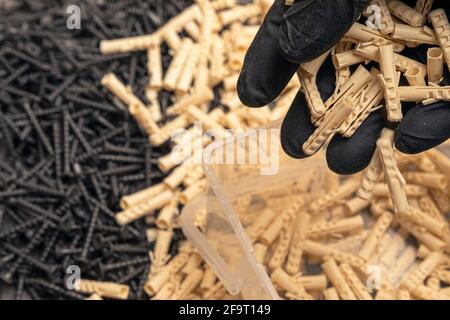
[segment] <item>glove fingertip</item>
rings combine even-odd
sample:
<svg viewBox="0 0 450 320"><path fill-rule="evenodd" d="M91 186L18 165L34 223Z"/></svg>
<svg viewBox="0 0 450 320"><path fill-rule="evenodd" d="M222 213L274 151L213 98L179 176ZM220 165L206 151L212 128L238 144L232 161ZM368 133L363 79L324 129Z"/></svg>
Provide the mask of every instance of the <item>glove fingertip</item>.
<svg viewBox="0 0 450 320"><path fill-rule="evenodd" d="M326 158L328 167L334 172L340 175L350 175L355 174L365 169L368 165L368 161L366 160L359 161L352 156L343 156L339 150L335 150L331 144L327 149L326 154ZM336 147L339 148L339 146Z"/></svg>
<svg viewBox="0 0 450 320"><path fill-rule="evenodd" d="M315 128L310 119L311 118L304 94L303 92L299 91L283 121L280 134L281 144L282 148L286 154L295 159L301 159L310 156L304 152L302 147L305 142L311 135L314 132Z"/></svg>
<svg viewBox="0 0 450 320"><path fill-rule="evenodd" d="M418 154L428 150L437 146L446 141L448 139L423 139L416 137L409 136L401 132L401 130L397 130L394 137L394 141L396 149L402 153L407 154Z"/></svg>
<svg viewBox="0 0 450 320"><path fill-rule="evenodd" d="M384 126L382 119L381 112L379 111L371 114L355 133L349 138L344 137L340 135L335 135L329 143L326 154L328 167L333 171L341 175L349 175L354 174L363 170L368 166L376 148L376 142Z"/></svg>
<svg viewBox="0 0 450 320"><path fill-rule="evenodd" d="M251 85L252 81L249 81L245 71L242 71L239 77L237 85L237 90L238 96L240 100L245 106L255 108L261 107L267 105L277 97L268 97L264 94L262 89L258 89Z"/></svg>
<svg viewBox="0 0 450 320"><path fill-rule="evenodd" d="M405 114L404 118L395 131L394 140L396 148L401 152L408 154L417 154L433 148L446 141L450 136L449 124L450 122L450 110L447 102L438 102L433 104L425 106L420 104L412 108Z"/></svg>
<svg viewBox="0 0 450 320"><path fill-rule="evenodd" d="M303 152L302 147L296 144L295 145L291 143L289 139L282 139L281 145L284 152L289 156L295 159L302 159L308 157L308 155Z"/></svg>
<svg viewBox="0 0 450 320"><path fill-rule="evenodd" d="M417 150L417 144L413 143L414 139L410 139L396 131L394 138L394 141L396 149L402 153L407 154L413 154L420 153Z"/></svg>

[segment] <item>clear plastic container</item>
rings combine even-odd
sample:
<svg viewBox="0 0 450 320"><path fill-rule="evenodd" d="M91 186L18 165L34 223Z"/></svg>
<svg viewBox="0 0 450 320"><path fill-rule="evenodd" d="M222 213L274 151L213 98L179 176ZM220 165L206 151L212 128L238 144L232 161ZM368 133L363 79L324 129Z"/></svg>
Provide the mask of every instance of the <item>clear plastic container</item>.
<svg viewBox="0 0 450 320"><path fill-rule="evenodd" d="M341 185L350 179L355 179L361 176L350 176L337 178L327 167L324 152L320 152L312 157L301 160L292 159L283 152L279 143L279 122L243 135L216 146L209 157L205 156L204 168L209 184L207 194L192 201L185 206L181 219L184 233L199 251L208 264L212 266L229 293L244 299L280 299L275 287L270 279L267 267L258 263L251 241L245 231L261 214L266 208L270 208L279 216L291 202L301 195L307 194L307 202L313 201L330 190L329 179L339 179ZM418 246L410 239L404 239L394 225L383 239L385 248L379 248L378 256L369 266L380 266L380 259L389 252L394 258L389 265L382 265L379 270L393 287L398 286L399 280L416 263L413 258L410 265L400 269L395 262L400 259L407 260L406 254L417 254ZM363 243L356 240L349 244L331 236L328 244L349 253L357 254ZM301 272L302 276L319 274L321 270L317 259L308 255ZM240 153L240 163L234 164L218 164L210 159L233 151L235 157ZM371 227L376 221L368 211L363 215L365 228ZM198 228L198 217L206 209L206 218L202 226ZM249 155L254 153L255 144L258 145L259 159L252 159ZM439 148L450 156L450 147L445 145ZM330 216L329 209L323 215ZM321 216L313 219L328 219Z"/></svg>

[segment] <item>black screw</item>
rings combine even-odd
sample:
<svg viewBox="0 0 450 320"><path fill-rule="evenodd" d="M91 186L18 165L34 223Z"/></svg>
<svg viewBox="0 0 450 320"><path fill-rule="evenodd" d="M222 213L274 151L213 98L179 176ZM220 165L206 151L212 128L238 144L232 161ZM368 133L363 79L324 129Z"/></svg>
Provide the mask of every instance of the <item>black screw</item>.
<svg viewBox="0 0 450 320"><path fill-rule="evenodd" d="M25 258L26 255L30 254L30 253L33 249L35 246L39 245L42 240L42 237L44 233L48 227L48 223L43 223L43 224L40 229L36 232L32 239L28 242L27 246L22 250L22 255L18 257L7 273L8 274L7 278L12 278L17 270L18 269Z"/></svg>
<svg viewBox="0 0 450 320"><path fill-rule="evenodd" d="M3 223L4 212L4 208L0 207L0 231Z"/></svg>
<svg viewBox="0 0 450 320"><path fill-rule="evenodd" d="M30 119L31 123L32 123L34 128L39 136L47 151L50 155L53 155L53 150L49 141L43 130L36 117L31 109L30 104L27 102L24 103L24 108Z"/></svg>
<svg viewBox="0 0 450 320"><path fill-rule="evenodd" d="M72 299L84 300L82 299L86 298L82 295L72 291L67 290L46 281L42 279L26 278L24 281L26 285L28 285L39 286L50 291Z"/></svg>
<svg viewBox="0 0 450 320"><path fill-rule="evenodd" d="M144 293L144 288L145 284L147 281L150 270L150 266L148 263L145 267L144 272L142 272L137 286L136 294L136 298L141 300Z"/></svg>
<svg viewBox="0 0 450 320"><path fill-rule="evenodd" d="M4 121L4 116L0 109L0 128L2 132L4 140L5 140L8 147L8 151L12 154L14 155L15 154L15 150L14 145L11 134L9 128L8 129L5 119Z"/></svg>
<svg viewBox="0 0 450 320"><path fill-rule="evenodd" d="M129 282L135 278L143 273L145 273L146 269L148 269L149 265L147 264L148 265L144 265L138 268L132 269L132 271L127 273L122 277L116 280L117 283L125 283Z"/></svg>
<svg viewBox="0 0 450 320"><path fill-rule="evenodd" d="M117 176L123 174L128 174L142 169L142 165L129 165L117 166L113 163L109 163L110 165L107 170L103 171L101 175L108 176Z"/></svg>
<svg viewBox="0 0 450 320"><path fill-rule="evenodd" d="M84 136L79 127L77 126L68 113L67 114L67 119L70 127L75 134L81 144L88 154L93 154L93 152L92 148L87 141Z"/></svg>
<svg viewBox="0 0 450 320"><path fill-rule="evenodd" d="M28 230L32 227L38 224L43 221L48 219L48 217L46 216L39 216L32 219L30 219L9 229L8 230L1 233L0 234L0 240L3 240L7 238Z"/></svg>
<svg viewBox="0 0 450 320"><path fill-rule="evenodd" d="M121 262L109 264L99 264L99 271L101 275L105 275L108 272L119 269L127 267L134 266L141 264L147 263L149 262L149 258L137 258L137 259Z"/></svg>
<svg viewBox="0 0 450 320"><path fill-rule="evenodd" d="M129 163L144 163L145 159L138 157L128 156L114 155L108 154L98 155L98 159L108 161L122 162Z"/></svg>
<svg viewBox="0 0 450 320"><path fill-rule="evenodd" d="M67 175L70 173L70 148L69 127L69 121L68 119L69 115L67 110L65 110L63 114L63 149L64 169L64 174Z"/></svg>
<svg viewBox="0 0 450 320"><path fill-rule="evenodd" d="M113 113L117 113L119 111L107 104L94 101L86 99L76 96L68 94L64 96L69 100L73 102L91 107L99 110Z"/></svg>
<svg viewBox="0 0 450 320"><path fill-rule="evenodd" d="M13 253L27 261L30 264L43 271L47 274L50 275L54 274L57 269L57 266L54 266L48 265L33 257L23 252L19 249L5 242L4 247L9 250ZM12 273L8 272L1 274L1 279L7 283L11 283L13 275Z"/></svg>
<svg viewBox="0 0 450 320"><path fill-rule="evenodd" d="M150 185L152 181L151 176L151 162L152 152L152 148L148 143L147 145L146 143L144 153L145 151L145 170L146 180L145 180L147 185Z"/></svg>
<svg viewBox="0 0 450 320"><path fill-rule="evenodd" d="M99 211L99 208L100 207L96 206L93 212L91 220L89 226L86 236L85 241L81 255L80 254L81 259L86 259L88 254L89 248L90 250L93 235L96 223L97 223Z"/></svg>
<svg viewBox="0 0 450 320"><path fill-rule="evenodd" d="M4 52L8 53L21 59L31 64L44 71L50 71L51 67L47 64L41 61L34 58L28 56L14 49L10 48L4 48Z"/></svg>
<svg viewBox="0 0 450 320"><path fill-rule="evenodd" d="M106 204L104 195L103 194L102 189L99 183L96 172L94 172L90 174L90 178L98 199L99 199L102 204L104 205Z"/></svg>
<svg viewBox="0 0 450 320"><path fill-rule="evenodd" d="M44 262L47 261L48 258L54 249L54 247L60 235L60 231L58 230L56 230L51 236L47 242L45 243L44 250L41 255L40 257L40 261Z"/></svg>
<svg viewBox="0 0 450 320"><path fill-rule="evenodd" d="M64 192L58 191L60 190L48 188L43 186L28 182L18 182L17 184L22 187L34 192L53 197L65 197L65 196Z"/></svg>
<svg viewBox="0 0 450 320"><path fill-rule="evenodd" d="M17 205L26 209L30 212L44 216L54 220L54 221L58 222L62 219L53 213L51 213L46 210L27 201L20 199L10 199L9 202L10 204Z"/></svg>
<svg viewBox="0 0 450 320"><path fill-rule="evenodd" d="M148 254L149 250L148 248L144 247L137 246L131 245L118 245L110 244L108 248L105 248L107 252L112 253L124 253L143 254Z"/></svg>
<svg viewBox="0 0 450 320"><path fill-rule="evenodd" d="M51 101L55 100L55 98L61 94L70 84L74 82L78 75L76 74L72 74L74 75L69 76L62 84L49 95L47 97L48 100Z"/></svg>
<svg viewBox="0 0 450 320"><path fill-rule="evenodd" d="M61 157L62 153L62 142L61 127L60 118L58 117L53 120L52 125L53 137L53 141L55 152L55 170L56 176L58 180L61 178L62 174L62 161Z"/></svg>

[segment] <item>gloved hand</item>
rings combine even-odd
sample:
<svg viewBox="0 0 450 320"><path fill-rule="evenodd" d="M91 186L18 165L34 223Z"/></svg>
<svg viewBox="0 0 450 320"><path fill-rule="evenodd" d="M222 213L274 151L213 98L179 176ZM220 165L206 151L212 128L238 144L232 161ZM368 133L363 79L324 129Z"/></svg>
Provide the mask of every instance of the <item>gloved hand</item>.
<svg viewBox="0 0 450 320"><path fill-rule="evenodd" d="M276 0L247 53L238 83L238 93L242 102L249 107L260 107L268 104L277 98L298 69L300 63L309 61L319 56L335 45L359 17L369 0L298 0L290 7L285 5L285 0ZM446 102L440 102L426 106L407 103L403 104L404 118L395 131L395 145L398 150L405 153L419 153L440 144L450 137L450 105ZM362 170L368 166L376 147L376 142L383 128L392 125L387 123L384 108L371 114L350 139L335 134L328 146L326 154L328 165L332 170L340 174L352 174ZM281 144L286 153L295 158L303 158L307 156L302 150L302 145L316 128L311 122L310 113L303 93L299 91L283 122L281 130ZM335 91L335 71L329 56L320 70L317 77L318 88L324 101ZM426 45L418 48L408 49L401 53L426 64ZM450 18L450 9L438 0L433 7L446 9ZM450 79L446 66L446 79Z"/></svg>

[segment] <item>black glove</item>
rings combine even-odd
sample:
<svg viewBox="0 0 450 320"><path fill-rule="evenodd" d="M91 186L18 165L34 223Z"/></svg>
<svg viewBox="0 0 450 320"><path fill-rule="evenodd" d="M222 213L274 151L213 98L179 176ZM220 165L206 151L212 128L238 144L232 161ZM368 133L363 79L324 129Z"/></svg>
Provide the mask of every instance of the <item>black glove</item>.
<svg viewBox="0 0 450 320"><path fill-rule="evenodd" d="M300 63L310 61L328 50L337 43L359 17L361 12L368 3L368 0L298 0L290 7L285 5L285 0L276 0L247 53L238 83L238 91L241 102L250 107L260 107L268 104L277 98L298 69ZM403 103L404 118L395 131L395 142L397 149L405 153L418 153L438 145L450 137L450 105L446 102L441 102L426 106ZM330 168L340 174L351 174L362 170L368 166L376 147L376 141L385 125L389 125L385 119L385 110L380 110L372 113L350 139L335 134L327 149L327 161ZM310 113L303 93L299 91L283 122L281 130L281 144L287 154L296 158L303 158L307 156L302 150L302 145L316 128L311 122ZM335 71L330 56L319 71L317 78L318 87L324 102L335 90ZM426 64L426 45L400 53L409 56ZM434 3L436 8L445 8L449 12L441 0ZM446 80L450 78L446 72Z"/></svg>

